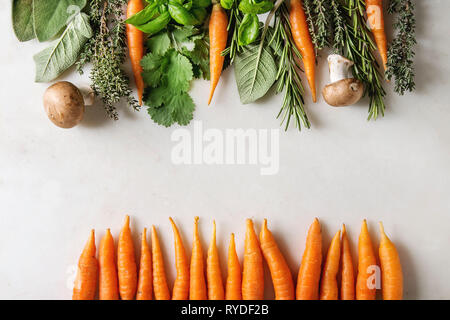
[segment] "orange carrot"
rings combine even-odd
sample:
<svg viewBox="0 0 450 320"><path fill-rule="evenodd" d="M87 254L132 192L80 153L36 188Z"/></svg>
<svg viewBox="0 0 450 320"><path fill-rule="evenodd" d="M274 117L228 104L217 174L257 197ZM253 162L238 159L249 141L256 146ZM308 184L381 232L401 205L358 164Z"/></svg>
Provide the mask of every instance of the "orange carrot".
<svg viewBox="0 0 450 320"><path fill-rule="evenodd" d="M147 230L145 227L142 233L141 246L141 254L140 263L138 284L137 291L136 300L152 300L152 255L150 247L147 241Z"/></svg>
<svg viewBox="0 0 450 320"><path fill-rule="evenodd" d="M76 278L74 284L72 300L92 300L95 298L97 281L98 273L98 264L97 260L95 256L96 252L95 241L95 234L94 230L92 230L88 241L79 259L77 273Z"/></svg>
<svg viewBox="0 0 450 320"><path fill-rule="evenodd" d="M370 282L373 273L377 269L372 269L376 264L376 259L372 244L368 230L366 220L364 220L362 226L358 244L358 272L356 284L356 300L375 300L376 288L373 283Z"/></svg>
<svg viewBox="0 0 450 320"><path fill-rule="evenodd" d="M341 293L340 300L355 300L355 287L354 270L349 241L348 239L345 225L343 225L342 234L342 246L341 259L342 263L341 272Z"/></svg>
<svg viewBox="0 0 450 320"><path fill-rule="evenodd" d="M383 225L380 221L380 227L381 239L379 249L379 255L381 267L382 290L383 300L403 300L403 278L402 269L399 256L395 246L385 234Z"/></svg>
<svg viewBox="0 0 450 320"><path fill-rule="evenodd" d="M238 257L236 252L235 239L234 235L232 232L230 239L228 254L228 265L226 287L226 300L241 300L242 296L241 292L242 278L241 269Z"/></svg>
<svg viewBox="0 0 450 320"><path fill-rule="evenodd" d="M294 285L292 275L283 255L278 247L272 234L267 225L267 219L264 219L263 226L260 235L261 248L266 261L269 267L275 292L275 300L294 300L295 294Z"/></svg>
<svg viewBox="0 0 450 320"><path fill-rule="evenodd" d="M205 278L204 257L199 235L198 228L198 223L199 217L195 217L194 230L193 243L191 260L190 269L190 300L207 300L207 291Z"/></svg>
<svg viewBox="0 0 450 320"><path fill-rule="evenodd" d="M317 300L319 297L319 285L321 269L322 255L322 240L321 227L318 219L316 218L308 230L305 249L298 275L296 291L296 296L297 300Z"/></svg>
<svg viewBox="0 0 450 320"><path fill-rule="evenodd" d="M172 218L169 219L171 223L174 235L175 256L176 264L177 275L174 284L172 298L174 300L187 300L189 296L189 288L190 284L189 275L189 265L184 246L179 232L177 227Z"/></svg>
<svg viewBox="0 0 450 320"><path fill-rule="evenodd" d="M118 266L119 292L122 300L131 300L135 298L136 291L137 285L137 268L135 258L135 254L132 236L129 224L130 220L129 216L126 215L124 224L120 233L118 243L118 254L117 252Z"/></svg>
<svg viewBox="0 0 450 320"><path fill-rule="evenodd" d="M219 81L220 76L223 68L225 57L221 55L222 51L226 48L228 32L227 29L228 23L228 19L225 10L221 7L220 3L214 3L210 17L209 27L210 49L210 93L208 101L208 106L211 101L216 87Z"/></svg>
<svg viewBox="0 0 450 320"><path fill-rule="evenodd" d="M315 64L316 58L314 48L309 31L308 25L302 2L301 0L290 0L290 19L292 35L297 48L301 54L304 65L305 73L311 90L313 102L316 102L315 68Z"/></svg>
<svg viewBox="0 0 450 320"><path fill-rule="evenodd" d="M320 300L338 300L338 292L337 275L339 270L340 252L340 231L338 231L333 238L328 251L323 270L322 275L320 291Z"/></svg>
<svg viewBox="0 0 450 320"><path fill-rule="evenodd" d="M130 60L131 62L137 89L138 92L139 104L142 105L142 100L144 88L144 83L142 75L142 67L140 63L144 55L144 36L143 32L139 30L131 24L126 24L127 36L129 52ZM127 8L127 18L128 18L144 9L143 0L129 0Z"/></svg>
<svg viewBox="0 0 450 320"><path fill-rule="evenodd" d="M384 69L386 69L387 59L387 43L385 31L383 11L383 0L366 0L366 11L368 19L369 24L381 57L383 63Z"/></svg>
<svg viewBox="0 0 450 320"><path fill-rule="evenodd" d="M114 240L111 234L110 229L107 229L105 234L101 241L99 248L99 300L118 300L119 296L118 287L118 282L116 265Z"/></svg>
<svg viewBox="0 0 450 320"><path fill-rule="evenodd" d="M163 256L159 240L155 226L152 226L152 250L153 272L153 286L155 298L157 300L170 300L170 294L166 278Z"/></svg>
<svg viewBox="0 0 450 320"><path fill-rule="evenodd" d="M213 233L212 237L208 251L207 258L207 276L208 298L210 300L224 300L224 296L225 296L222 277L222 274L220 266L219 255L216 244L216 224L213 220Z"/></svg>
<svg viewBox="0 0 450 320"><path fill-rule="evenodd" d="M264 279L263 258L259 242L254 230L252 219L246 219L246 229L245 244L243 268L242 285L242 296L243 300L260 300L264 299Z"/></svg>

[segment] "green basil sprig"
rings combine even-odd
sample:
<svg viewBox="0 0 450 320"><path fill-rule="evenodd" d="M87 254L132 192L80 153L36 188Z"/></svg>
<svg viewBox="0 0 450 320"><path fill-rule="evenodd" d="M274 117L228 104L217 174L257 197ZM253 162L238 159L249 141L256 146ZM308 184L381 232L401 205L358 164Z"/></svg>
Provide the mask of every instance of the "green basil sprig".
<svg viewBox="0 0 450 320"><path fill-rule="evenodd" d="M145 33L152 35L157 33L165 28L171 20L172 18L169 12L165 11L157 16L157 17L142 25L139 25L135 27Z"/></svg>

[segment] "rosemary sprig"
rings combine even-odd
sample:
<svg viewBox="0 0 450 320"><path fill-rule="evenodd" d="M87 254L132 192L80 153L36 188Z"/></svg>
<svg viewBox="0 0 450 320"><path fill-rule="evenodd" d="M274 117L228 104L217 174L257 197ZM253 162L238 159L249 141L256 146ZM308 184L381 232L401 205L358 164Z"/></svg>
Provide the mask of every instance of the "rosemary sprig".
<svg viewBox="0 0 450 320"><path fill-rule="evenodd" d="M388 58L386 74L386 78L390 80L395 77L395 85L394 89L398 94L402 95L407 91L411 92L415 89L414 72L414 47L416 43L415 34L415 27L414 4L412 0L391 0L389 5L388 12L392 14L398 14L397 19L394 25L394 29L397 31L395 36L388 51Z"/></svg>
<svg viewBox="0 0 450 320"><path fill-rule="evenodd" d="M94 36L87 42L78 62L77 67L79 72L83 74L83 67L91 61L92 65L90 76L92 82L91 86L96 96L100 96L108 115L113 119L117 121L118 117L116 106L122 98L125 98L129 106L136 110L140 109L137 101L133 96L129 84L129 80L122 67L126 57L125 29L125 25L122 18L122 12L123 6L128 2L125 0L90 0L89 13Z"/></svg>
<svg viewBox="0 0 450 320"><path fill-rule="evenodd" d="M238 32L239 26L242 20L243 16L242 12L238 8L238 2L239 1L235 0L233 6L229 11L229 20L227 28L228 34L232 34L228 42L228 46L221 54L227 58L226 66L233 64L235 58L238 52L240 52L241 47L238 41Z"/></svg>
<svg viewBox="0 0 450 320"><path fill-rule="evenodd" d="M343 5L342 10L345 16L344 35L344 47L340 48L343 53L346 57L354 62L353 69L353 73L355 77L364 83L366 94L370 97L368 116L368 120L373 119L377 119L379 115L384 116L385 107L384 100L385 92L382 86L381 81L382 77L378 69L378 64L373 53L377 49L371 37L371 33L367 25L364 17L365 7L365 0L343 0Z"/></svg>
<svg viewBox="0 0 450 320"><path fill-rule="evenodd" d="M296 127L301 130L302 125L309 129L311 125L304 108L304 99L303 97L304 91L300 76L300 67L298 62L301 58L301 54L296 47L292 37L289 19L289 13L287 5L283 2L279 7L275 14L275 18L273 30L269 43L273 50L278 65L278 69L276 87L276 94L280 93L284 91L282 106L278 114L277 118L281 118L281 124L285 123L285 130L287 130L293 117Z"/></svg>

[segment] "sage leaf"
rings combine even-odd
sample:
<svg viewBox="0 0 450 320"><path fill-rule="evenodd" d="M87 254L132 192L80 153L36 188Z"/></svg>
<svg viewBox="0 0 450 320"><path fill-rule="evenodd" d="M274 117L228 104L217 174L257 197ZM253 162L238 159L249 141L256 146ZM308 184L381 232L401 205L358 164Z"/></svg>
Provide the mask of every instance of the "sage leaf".
<svg viewBox="0 0 450 320"><path fill-rule="evenodd" d="M235 63L235 75L240 99L243 104L247 104L255 101L265 95L276 80L277 68L273 56L265 47L258 45L251 45L243 48L243 50L236 56Z"/></svg>
<svg viewBox="0 0 450 320"><path fill-rule="evenodd" d="M34 56L36 67L36 82L49 82L55 79L67 69L73 65L77 60L83 46L90 37L92 37L92 30L89 23L89 17L84 13L78 12L69 23L66 29L58 40L51 46L45 49Z"/></svg>
<svg viewBox="0 0 450 320"><path fill-rule="evenodd" d="M35 38L35 34L33 26L33 0L14 0L12 4L12 9L13 27L15 34L19 41L23 42L31 40Z"/></svg>
<svg viewBox="0 0 450 320"><path fill-rule="evenodd" d="M33 20L35 33L39 41L48 41L58 34L73 16L79 13L86 5L87 0L33 0Z"/></svg>

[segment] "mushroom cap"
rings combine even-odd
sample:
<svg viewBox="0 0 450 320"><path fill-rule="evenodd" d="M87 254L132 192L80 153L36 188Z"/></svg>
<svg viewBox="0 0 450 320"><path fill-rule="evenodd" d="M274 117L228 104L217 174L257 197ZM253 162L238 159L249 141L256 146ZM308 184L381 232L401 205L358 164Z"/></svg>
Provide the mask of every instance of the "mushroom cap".
<svg viewBox="0 0 450 320"><path fill-rule="evenodd" d="M79 89L71 83L66 81L62 81L54 84L48 88L44 94L43 102L44 104L44 108L50 120L57 126L63 128L71 128L77 125L83 118L85 107L83 96Z"/></svg>
<svg viewBox="0 0 450 320"><path fill-rule="evenodd" d="M329 105L337 107L340 106L346 106L354 104L360 100L364 92L364 88L363 84L359 80L352 78L347 78L332 83L327 85L323 88L322 93L324 99Z"/></svg>

